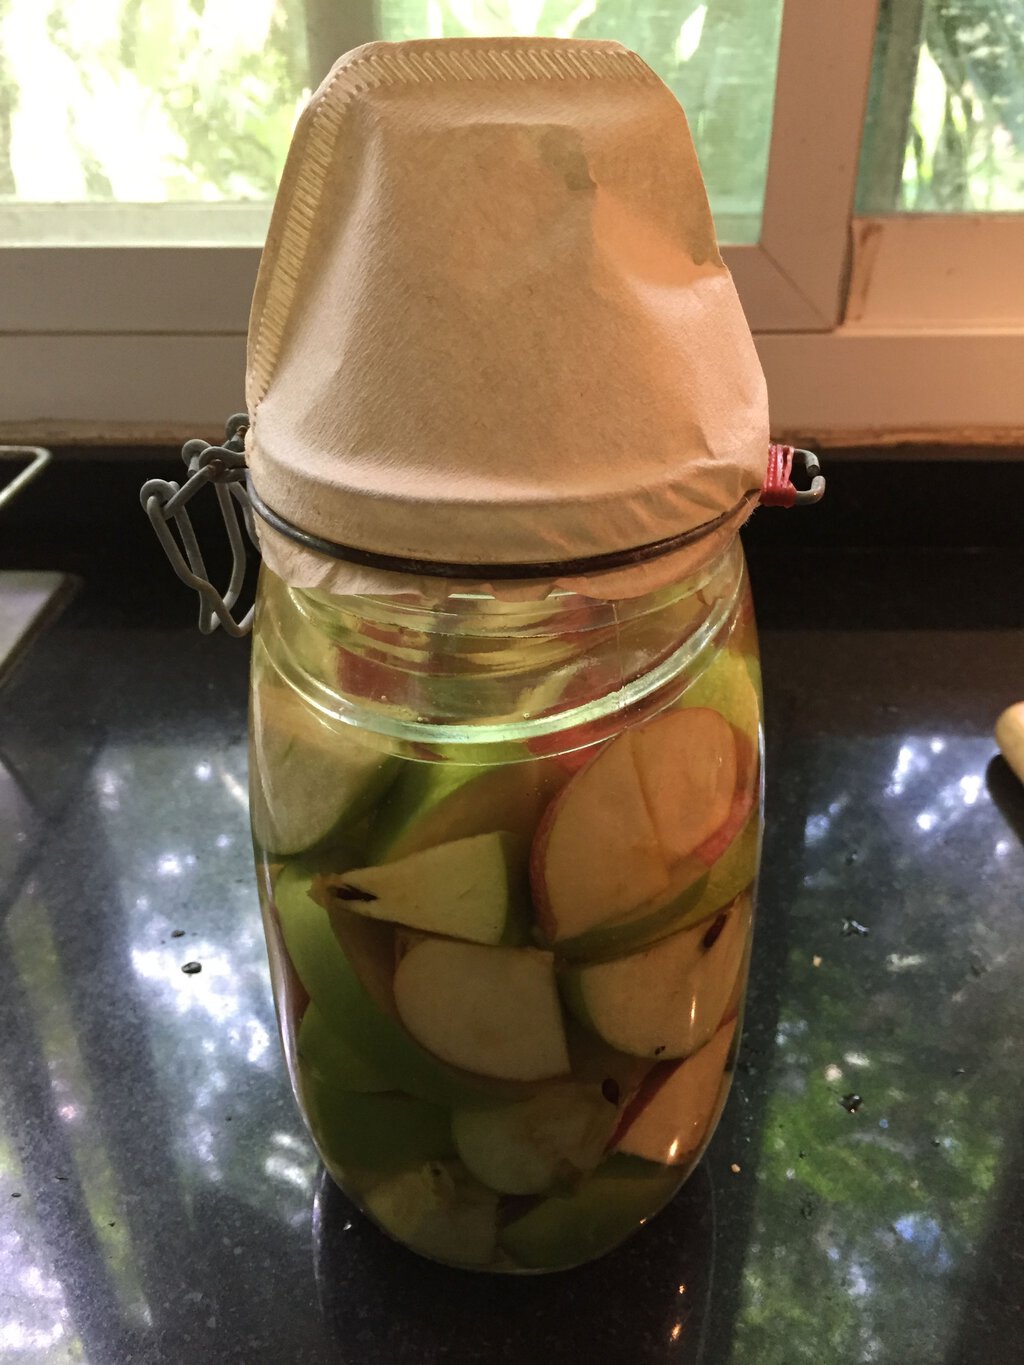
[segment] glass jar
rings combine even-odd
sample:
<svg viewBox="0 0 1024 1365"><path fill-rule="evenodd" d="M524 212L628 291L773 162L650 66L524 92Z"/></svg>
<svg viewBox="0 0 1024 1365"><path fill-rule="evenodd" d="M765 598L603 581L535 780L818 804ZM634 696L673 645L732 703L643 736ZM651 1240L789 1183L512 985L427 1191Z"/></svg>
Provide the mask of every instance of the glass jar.
<svg viewBox="0 0 1024 1365"><path fill-rule="evenodd" d="M585 1262L617 1245L669 1200L702 1156L728 1093L742 1015L762 821L761 693L756 630L742 550L737 541L693 578L634 600L603 601L567 593L521 604L469 592L435 604L413 592L397 597L344 597L290 587L264 565L257 598L251 690L251 805L258 878L280 1028L295 1096L326 1167L345 1192L392 1236L421 1254L451 1265L510 1272L559 1270Z"/></svg>

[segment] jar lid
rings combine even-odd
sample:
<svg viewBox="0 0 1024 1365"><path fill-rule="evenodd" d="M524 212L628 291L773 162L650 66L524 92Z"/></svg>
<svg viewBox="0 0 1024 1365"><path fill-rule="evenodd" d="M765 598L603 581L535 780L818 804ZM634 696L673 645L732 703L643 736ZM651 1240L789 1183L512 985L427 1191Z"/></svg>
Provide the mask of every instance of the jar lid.
<svg viewBox="0 0 1024 1365"><path fill-rule="evenodd" d="M290 564L354 550L365 562L494 569L604 570L736 528L755 506L769 455L764 378L732 280L719 254L704 185L683 111L670 91L639 57L616 43L488 38L369 44L341 58L300 116L276 201L253 301L247 357L248 454L251 488L264 521L293 543Z"/></svg>

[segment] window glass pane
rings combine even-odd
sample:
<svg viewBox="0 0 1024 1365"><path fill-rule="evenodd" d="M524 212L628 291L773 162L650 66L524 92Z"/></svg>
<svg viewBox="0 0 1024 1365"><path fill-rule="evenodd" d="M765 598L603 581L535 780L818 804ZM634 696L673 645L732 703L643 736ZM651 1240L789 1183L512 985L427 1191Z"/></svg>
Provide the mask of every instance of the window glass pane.
<svg viewBox="0 0 1024 1365"><path fill-rule="evenodd" d="M337 53L370 38L516 34L615 38L640 52L671 86L687 108L723 239L757 240L764 195L782 0L0 0L0 241L261 241L296 114Z"/></svg>
<svg viewBox="0 0 1024 1365"><path fill-rule="evenodd" d="M110 212L110 205L259 204L259 215L213 216L213 238L231 240L261 229L308 82L302 0L0 0L0 220L5 240L193 240L205 238L193 213L169 213L166 234L152 213ZM35 205L76 205L73 211L38 213Z"/></svg>
<svg viewBox="0 0 1024 1365"><path fill-rule="evenodd" d="M735 243L758 240L767 170L783 0L563 0L380 0L380 24L384 37L532 35L615 39L641 54L673 90L687 111L721 238Z"/></svg>
<svg viewBox="0 0 1024 1365"><path fill-rule="evenodd" d="M1024 0L882 0L869 109L858 189L858 209L861 213L1007 211L1024 210Z"/></svg>

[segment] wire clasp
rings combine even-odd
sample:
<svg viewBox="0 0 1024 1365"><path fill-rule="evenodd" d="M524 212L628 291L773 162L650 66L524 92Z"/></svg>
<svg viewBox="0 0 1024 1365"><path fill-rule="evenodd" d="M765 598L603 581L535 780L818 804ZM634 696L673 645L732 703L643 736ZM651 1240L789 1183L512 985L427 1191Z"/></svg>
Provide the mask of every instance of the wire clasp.
<svg viewBox="0 0 1024 1365"><path fill-rule="evenodd" d="M246 465L244 439L250 421L246 413L237 413L226 422L224 443L218 447L198 438L186 441L181 452L189 474L184 484L154 478L142 485L140 501L177 577L199 594L199 631L211 635L220 625L231 637L242 638L252 630L254 607L237 621L232 613L244 580L247 559L240 519L253 545L259 548L246 486ZM214 486L232 553L232 565L228 589L221 595L211 582L186 505L207 483ZM180 547L169 523L175 523L181 542Z"/></svg>
<svg viewBox="0 0 1024 1365"><path fill-rule="evenodd" d="M769 461L767 473L760 494L761 505L788 507L809 505L820 502L825 494L826 484L818 458L813 452L780 444L770 444L769 449ZM805 473L811 477L810 488L798 489L792 481L795 458L799 457Z"/></svg>

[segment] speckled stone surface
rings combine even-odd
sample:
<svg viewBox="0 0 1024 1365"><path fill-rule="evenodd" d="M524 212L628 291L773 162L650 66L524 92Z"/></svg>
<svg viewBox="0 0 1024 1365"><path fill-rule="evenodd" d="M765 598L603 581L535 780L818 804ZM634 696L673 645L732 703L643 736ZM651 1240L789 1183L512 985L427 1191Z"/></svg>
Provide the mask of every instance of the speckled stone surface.
<svg viewBox="0 0 1024 1365"><path fill-rule="evenodd" d="M31 650L0 696L0 1360L118 1365L194 1362L349 1362L354 1365L561 1361L762 1365L1019 1361L1024 1322L1024 795L994 758L990 727L1000 707L1024 694L1024 640L1017 554L823 552L755 545L769 718L769 821L746 1038L734 1092L709 1156L673 1205L616 1254L579 1272L515 1281L441 1270L391 1245L324 1179L290 1096L279 1056L246 831L244 754L246 646L191 632L186 598L143 539L98 553L94 571L54 550L52 566L85 571L80 598Z"/></svg>

